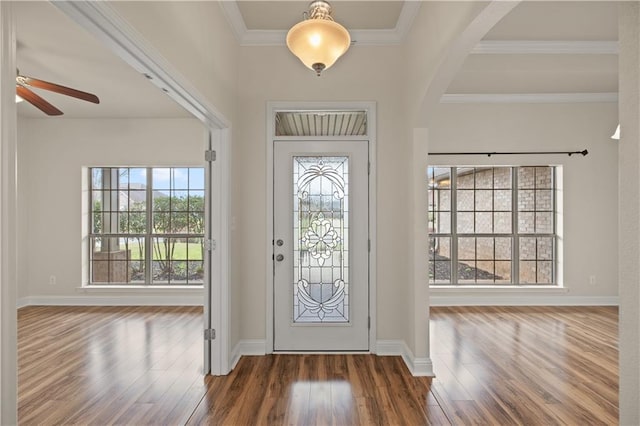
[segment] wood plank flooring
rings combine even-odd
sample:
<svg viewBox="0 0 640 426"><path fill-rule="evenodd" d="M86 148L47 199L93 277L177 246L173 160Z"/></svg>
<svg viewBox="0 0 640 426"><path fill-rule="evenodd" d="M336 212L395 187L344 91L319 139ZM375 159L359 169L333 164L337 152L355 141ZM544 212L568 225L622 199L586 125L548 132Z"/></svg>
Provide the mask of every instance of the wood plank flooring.
<svg viewBox="0 0 640 426"><path fill-rule="evenodd" d="M202 308L192 307L28 307L18 310L19 422L23 425L83 424L216 425L361 425L480 424L575 425L618 424L617 308L507 308L499 307L432 308L431 337L432 358L437 378L412 378L400 357L379 357L372 355L272 355L261 357L243 357L229 377L202 377Z"/></svg>
<svg viewBox="0 0 640 426"><path fill-rule="evenodd" d="M432 384L432 392L452 424L614 425L618 423L618 309L612 307L451 307L431 309L431 355L436 376Z"/></svg>
<svg viewBox="0 0 640 426"><path fill-rule="evenodd" d="M25 425L84 424L185 424L206 392L206 388L202 375L202 308L196 307L28 307L18 310L18 422Z"/></svg>
<svg viewBox="0 0 640 426"><path fill-rule="evenodd" d="M230 378L208 377L209 392L190 420L188 424L271 425L393 425L450 424L430 392L430 378L413 378L400 357L378 357L370 355L272 355L264 357L244 357Z"/></svg>

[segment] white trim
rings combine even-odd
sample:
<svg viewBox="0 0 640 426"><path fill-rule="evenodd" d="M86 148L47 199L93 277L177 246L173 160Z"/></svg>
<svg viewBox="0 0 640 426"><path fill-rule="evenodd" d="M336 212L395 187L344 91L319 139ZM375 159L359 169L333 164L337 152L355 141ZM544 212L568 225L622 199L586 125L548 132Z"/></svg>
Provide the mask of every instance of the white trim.
<svg viewBox="0 0 640 426"><path fill-rule="evenodd" d="M404 40L410 29L414 19L421 5L421 1L405 1L394 29L367 30L363 29L349 29L352 41L355 45L381 45L400 44ZM284 46L288 30L250 30L247 28L236 1L222 1L220 3L224 14L228 21L237 40L241 46Z"/></svg>
<svg viewBox="0 0 640 426"><path fill-rule="evenodd" d="M396 25L395 30L399 37L400 41L404 41L410 30L413 24L413 22L419 11L422 4L422 2L418 1L405 1Z"/></svg>
<svg viewBox="0 0 640 426"><path fill-rule="evenodd" d="M376 103L372 101L356 102L277 102L267 102L266 127L267 132L266 137L267 148L266 163L266 224L267 236L265 244L267 288L266 309L266 343L267 353L273 353L273 334L274 318L273 305L274 290L273 261L271 257L273 253L272 239L274 231L273 218L273 159L274 141L278 139L287 139L282 137L276 138L274 129L275 115L277 111L309 110L349 110L358 109L367 111L368 119L368 135L363 137L336 137L335 140L367 140L369 144L369 159L370 163L369 186L369 237L371 241L371 248L369 254L369 314L370 318L369 341L369 351L376 352L377 320L377 269L376 265L377 253L377 153L377 124ZM332 138L320 137L303 139L327 140ZM303 138L295 137L297 141Z"/></svg>
<svg viewBox="0 0 640 426"><path fill-rule="evenodd" d="M87 293L98 292L115 293L113 292L128 293L143 293L147 294L151 292L184 292L191 293L195 292L202 293L204 292L204 286L201 285L197 286L183 286L173 285L169 286L149 285L148 286L142 285L97 285L93 284L75 288L77 292L82 292Z"/></svg>
<svg viewBox="0 0 640 426"><path fill-rule="evenodd" d="M518 40L482 40L472 49L471 54L593 54L618 55L618 41L540 41Z"/></svg>
<svg viewBox="0 0 640 426"><path fill-rule="evenodd" d="M217 217L212 224L212 237L216 240L217 248L211 252L213 263L213 270L218 274L212 281L210 307L212 318L212 327L219 331L216 338L212 343L212 351L216 351L218 360L218 367L217 374L226 375L232 370L229 360L230 332L230 264L231 260L230 253L230 238L229 233L231 197L230 193L231 135L231 128L217 130L213 128L213 148L218 154L213 168L214 174L213 178L216 185L212 187L212 200L219 208L216 213Z"/></svg>
<svg viewBox="0 0 640 426"><path fill-rule="evenodd" d="M403 340L379 340L376 342L377 350L376 354L379 356L401 356L407 353L408 348L406 344Z"/></svg>
<svg viewBox="0 0 640 426"><path fill-rule="evenodd" d="M12 2L0 2L0 75L0 424L17 424L17 319L15 306L17 302L17 223L18 219L17 208L17 178L16 174L17 152L17 116L15 102L16 34L16 22Z"/></svg>
<svg viewBox="0 0 640 426"><path fill-rule="evenodd" d="M151 82L165 92L173 99L200 120L214 128L224 128L230 125L226 118L179 72L136 30L106 2L84 1L56 1L51 3L74 21L92 34L138 72L147 76Z"/></svg>
<svg viewBox="0 0 640 426"><path fill-rule="evenodd" d="M519 4L520 0L514 1L490 1L452 42L443 54L443 58L430 79L425 79L426 87L415 89L424 92L418 112L415 116L417 120L412 127L417 128L428 128L430 120L435 116L434 112L447 89L462 67L470 52L495 25Z"/></svg>
<svg viewBox="0 0 640 426"><path fill-rule="evenodd" d="M423 358L414 358L412 366L410 370L413 376L420 377L435 377L435 374L433 370L433 366L432 362L430 358L425 357Z"/></svg>
<svg viewBox="0 0 640 426"><path fill-rule="evenodd" d="M443 94L439 103L618 103L618 92L603 92L601 93L548 93L494 94Z"/></svg>
<svg viewBox="0 0 640 426"><path fill-rule="evenodd" d="M404 340L380 340L375 343L378 349L377 355L382 356L401 356L407 367L413 376L425 376L434 377L433 366L431 360L428 358L416 358Z"/></svg>
<svg viewBox="0 0 640 426"><path fill-rule="evenodd" d="M248 30L238 7L236 1L221 1L219 3L224 14L238 42L243 46L243 41L244 35Z"/></svg>
<svg viewBox="0 0 640 426"><path fill-rule="evenodd" d="M483 295L476 293L471 295L467 294L462 295L446 294L439 295L432 292L430 299L430 306L434 307L437 306L619 306L619 298L616 296L567 296L547 294L507 295L501 295L494 293Z"/></svg>
<svg viewBox="0 0 640 426"><path fill-rule="evenodd" d="M159 295L142 294L112 295L98 295L58 296L31 296L18 299L16 305L18 308L28 306L40 305L51 306L203 306L203 295L177 295L173 294Z"/></svg>
<svg viewBox="0 0 640 426"><path fill-rule="evenodd" d="M241 340L236 344L231 353L231 360L230 364L232 369L234 369L242 356L262 356L266 355L266 344L265 340L259 339L244 339L246 340Z"/></svg>
<svg viewBox="0 0 640 426"><path fill-rule="evenodd" d="M219 216L216 224L212 224L212 234L217 237L217 249L212 252L212 259L219 267L212 276L212 298L208 301L212 318L212 326L216 328L218 338L213 342L211 351L212 365L211 374L217 375L226 374L230 369L229 362L229 273L230 267L228 227L229 220L230 150L230 122L179 72L138 32L106 2L83 1L73 2L60 1L51 3L66 15L93 35L127 63L139 72L149 77L151 81L207 126L212 135L212 140L216 149L220 151L214 171L219 180L212 189L212 203L220 206Z"/></svg>

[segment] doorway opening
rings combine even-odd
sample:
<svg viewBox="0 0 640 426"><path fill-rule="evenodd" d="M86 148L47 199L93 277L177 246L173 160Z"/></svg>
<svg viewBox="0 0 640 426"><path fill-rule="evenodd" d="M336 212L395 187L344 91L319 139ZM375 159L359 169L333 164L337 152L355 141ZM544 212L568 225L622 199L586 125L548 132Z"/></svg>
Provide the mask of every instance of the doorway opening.
<svg viewBox="0 0 640 426"><path fill-rule="evenodd" d="M375 102L356 103L308 103L304 104L272 103L268 104L267 226L269 238L267 242L268 264L267 333L266 352L376 352L375 232L376 226L375 203L376 187Z"/></svg>

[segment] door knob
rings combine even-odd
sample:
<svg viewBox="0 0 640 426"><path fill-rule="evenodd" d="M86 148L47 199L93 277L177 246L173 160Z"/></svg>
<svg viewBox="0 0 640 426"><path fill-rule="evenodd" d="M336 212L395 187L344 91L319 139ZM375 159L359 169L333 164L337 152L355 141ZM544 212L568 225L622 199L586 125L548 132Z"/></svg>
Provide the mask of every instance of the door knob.
<svg viewBox="0 0 640 426"><path fill-rule="evenodd" d="M279 262L283 261L284 257L282 254L278 254L276 257L276 260Z"/></svg>

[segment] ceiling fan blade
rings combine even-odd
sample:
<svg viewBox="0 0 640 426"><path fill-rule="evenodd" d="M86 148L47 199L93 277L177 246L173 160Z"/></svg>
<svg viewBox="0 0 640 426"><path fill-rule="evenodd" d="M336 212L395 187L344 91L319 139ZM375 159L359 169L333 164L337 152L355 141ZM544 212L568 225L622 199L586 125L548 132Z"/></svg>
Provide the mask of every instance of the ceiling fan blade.
<svg viewBox="0 0 640 426"><path fill-rule="evenodd" d="M22 76L22 82L27 85L38 88L69 96L97 104L99 104L100 100L96 95L67 87L49 82L25 76Z"/></svg>
<svg viewBox="0 0 640 426"><path fill-rule="evenodd" d="M20 85L16 85L16 91L19 96L30 103L34 106L42 111L47 115L54 116L63 115L63 112L58 109L44 99L25 87Z"/></svg>

